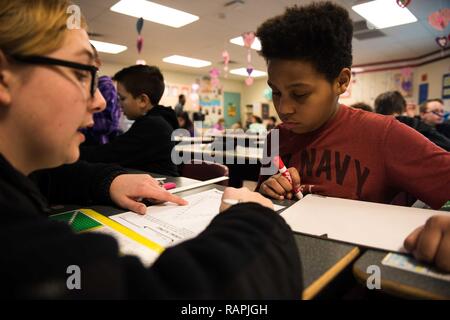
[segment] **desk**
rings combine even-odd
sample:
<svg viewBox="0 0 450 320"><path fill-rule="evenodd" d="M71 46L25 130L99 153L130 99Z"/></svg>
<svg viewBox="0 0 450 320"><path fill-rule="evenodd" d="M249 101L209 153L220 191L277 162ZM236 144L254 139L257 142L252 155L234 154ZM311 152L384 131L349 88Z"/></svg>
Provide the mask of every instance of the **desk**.
<svg viewBox="0 0 450 320"><path fill-rule="evenodd" d="M248 180L257 181L258 179L261 165L261 161L263 158L263 148L245 147L238 145L234 146L235 149L223 151L221 150L211 150L211 144L180 144L175 147L175 151L179 153L181 158L191 161L195 159L209 161L226 165L229 169L229 185L233 187L241 187L243 184L243 180Z"/></svg>
<svg viewBox="0 0 450 320"><path fill-rule="evenodd" d="M367 250L356 262L353 267L353 272L358 281L365 285L369 274L366 273L367 267L371 265L375 265L379 267L381 272L381 289L387 293L404 298L429 299L450 299L450 282L433 278L407 271L383 265L381 262L388 252L377 250Z"/></svg>
<svg viewBox="0 0 450 320"><path fill-rule="evenodd" d="M320 293L349 266L356 258L359 254L359 249L354 246L323 239L306 236L307 235L294 234L295 240L297 244L301 259L303 272L304 290L302 296L303 299L312 299ZM114 215L123 212L123 210L104 206L95 206L90 208L106 216ZM224 186L212 185L207 186L190 190L177 194L182 197L216 188L223 191ZM181 186L184 183L190 183L197 181L192 179L168 177L167 181L174 182ZM295 202L286 200L284 201L275 201L276 204L287 206L291 205Z"/></svg>

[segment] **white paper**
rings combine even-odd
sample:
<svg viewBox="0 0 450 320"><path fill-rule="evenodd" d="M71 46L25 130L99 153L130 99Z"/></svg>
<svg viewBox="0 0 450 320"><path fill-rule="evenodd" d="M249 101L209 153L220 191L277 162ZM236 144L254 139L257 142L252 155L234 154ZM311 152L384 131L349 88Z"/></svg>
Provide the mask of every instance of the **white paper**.
<svg viewBox="0 0 450 320"><path fill-rule="evenodd" d="M445 215L450 216L447 212L389 205L313 195L308 195L284 211L281 215L294 231L310 235L319 236L327 235L327 238L364 246L396 252L404 252L403 243L406 237L414 230L425 223L427 219L434 215Z"/></svg>
<svg viewBox="0 0 450 320"><path fill-rule="evenodd" d="M159 253L147 247L120 233L106 226L104 226L99 228L92 231L93 232L105 234L109 235L113 237L117 240L119 247L119 252L124 255L128 255L137 256L146 267L151 266L158 257Z"/></svg>
<svg viewBox="0 0 450 320"><path fill-rule="evenodd" d="M168 203L158 206L152 206L147 209L146 215L142 216L132 212L128 212L109 217L113 220L138 233L163 247L169 247L196 236L205 229L219 212L220 205L223 192L216 189L212 189L184 198L190 203L186 206L178 206L174 204ZM279 211L283 206L275 206Z"/></svg>

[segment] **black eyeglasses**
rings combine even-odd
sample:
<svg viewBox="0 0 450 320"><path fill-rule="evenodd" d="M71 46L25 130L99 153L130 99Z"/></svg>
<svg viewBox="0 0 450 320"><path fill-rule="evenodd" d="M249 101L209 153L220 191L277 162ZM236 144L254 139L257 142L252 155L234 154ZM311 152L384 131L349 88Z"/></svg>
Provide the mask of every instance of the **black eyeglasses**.
<svg viewBox="0 0 450 320"><path fill-rule="evenodd" d="M41 56L28 56L12 55L11 57L18 62L29 64L42 65L46 65L61 66L84 71L89 71L91 76L90 93L91 97L93 98L98 87L98 73L99 69L97 67L90 65L82 64L70 61L57 59Z"/></svg>
<svg viewBox="0 0 450 320"><path fill-rule="evenodd" d="M442 117L444 116L444 110L435 110L431 111L427 111L424 113L432 113L437 116Z"/></svg>

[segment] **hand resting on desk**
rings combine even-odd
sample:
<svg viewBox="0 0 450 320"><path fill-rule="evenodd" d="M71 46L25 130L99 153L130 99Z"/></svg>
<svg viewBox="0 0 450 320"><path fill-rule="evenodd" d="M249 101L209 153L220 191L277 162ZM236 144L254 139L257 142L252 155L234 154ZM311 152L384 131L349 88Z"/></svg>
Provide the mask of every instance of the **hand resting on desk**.
<svg viewBox="0 0 450 320"><path fill-rule="evenodd" d="M429 263L433 263L440 269L443 271L450 272L450 217L437 215L428 219L425 225L418 228L411 233L405 240L404 245L405 249L412 253L416 259Z"/></svg>

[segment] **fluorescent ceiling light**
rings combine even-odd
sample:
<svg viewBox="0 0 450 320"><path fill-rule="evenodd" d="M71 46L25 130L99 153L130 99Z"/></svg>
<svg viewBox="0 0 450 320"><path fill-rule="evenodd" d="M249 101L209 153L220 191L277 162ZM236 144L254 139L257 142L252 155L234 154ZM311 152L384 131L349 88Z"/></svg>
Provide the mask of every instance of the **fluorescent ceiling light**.
<svg viewBox="0 0 450 320"><path fill-rule="evenodd" d="M240 36L235 38L234 38L230 40L230 44L231 43L241 46L244 46L244 42L242 36ZM261 43L259 39L256 36L255 39L251 47L251 48L255 50L260 51L262 47L261 48Z"/></svg>
<svg viewBox="0 0 450 320"><path fill-rule="evenodd" d="M196 68L200 68L212 65L210 61L201 60L182 56L177 55L173 55L168 57L163 58L163 62L169 63L186 66Z"/></svg>
<svg viewBox="0 0 450 320"><path fill-rule="evenodd" d="M378 29L380 29L406 24L416 22L417 18L410 12L408 8L401 8L395 1L391 0L376 0L352 6L352 9L357 13L364 18Z"/></svg>
<svg viewBox="0 0 450 320"><path fill-rule="evenodd" d="M243 76L248 77L247 69L245 68L240 68L231 70L230 71L231 74ZM253 70L250 76L254 78L266 76L267 74L266 72L257 70Z"/></svg>
<svg viewBox="0 0 450 320"><path fill-rule="evenodd" d="M90 43L95 47L98 52L108 53L113 54L117 54L122 52L128 49L126 46L110 43L92 40L90 40Z"/></svg>
<svg viewBox="0 0 450 320"><path fill-rule="evenodd" d="M175 9L152 2L143 0L121 0L110 8L111 11L131 16L138 18L142 18L146 20L165 25L176 28L179 28L196 21L199 20L199 17L186 12Z"/></svg>

